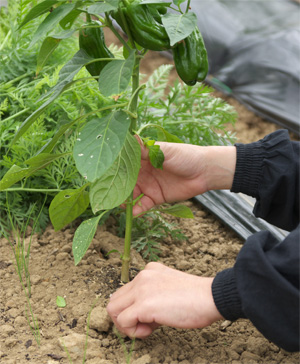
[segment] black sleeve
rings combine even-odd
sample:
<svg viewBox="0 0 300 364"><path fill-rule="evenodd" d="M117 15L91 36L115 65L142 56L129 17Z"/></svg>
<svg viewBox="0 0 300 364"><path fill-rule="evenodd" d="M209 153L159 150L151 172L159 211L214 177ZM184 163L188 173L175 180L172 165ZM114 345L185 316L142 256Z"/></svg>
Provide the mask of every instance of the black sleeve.
<svg viewBox="0 0 300 364"><path fill-rule="evenodd" d="M237 165L231 192L241 192L251 196L255 197L257 201L253 211L256 217L260 217L272 224L289 231L295 229L299 222L299 174L300 152L300 143L290 141L287 130L278 130L257 142L246 144L236 144L237 152Z"/></svg>
<svg viewBox="0 0 300 364"><path fill-rule="evenodd" d="M299 252L300 238L299 211L299 143L291 142L286 131L281 130L271 134L260 141L246 145L237 144L237 166L232 191L245 193L256 198L257 202L254 209L255 215L261 217L278 226L292 231L283 242L277 241L270 232L264 231L255 234L247 239L238 256L234 267L218 273L213 282L213 294L216 305L223 317L229 320L234 320L240 318L248 318L264 336L286 350L291 351L299 351Z"/></svg>
<svg viewBox="0 0 300 364"><path fill-rule="evenodd" d="M279 242L267 231L256 233L247 239L238 256L234 267L218 273L214 280L212 289L215 303L219 311L225 319L234 321L239 318L248 318L261 333L268 339L288 351L299 351L299 273L299 257L300 225L288 235L284 241Z"/></svg>

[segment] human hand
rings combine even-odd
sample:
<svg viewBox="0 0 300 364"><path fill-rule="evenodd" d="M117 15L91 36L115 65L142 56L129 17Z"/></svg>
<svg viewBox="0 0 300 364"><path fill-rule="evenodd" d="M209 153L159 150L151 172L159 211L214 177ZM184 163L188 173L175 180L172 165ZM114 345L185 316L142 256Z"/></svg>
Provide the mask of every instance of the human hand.
<svg viewBox="0 0 300 364"><path fill-rule="evenodd" d="M142 154L141 167L137 182L134 191L134 199L143 194L143 196L133 208L133 214L136 215L145 212L154 206L164 203L185 200L212 189L231 189L235 169L236 157L236 148L232 146L204 147L187 144L175 143L157 142L164 154L165 158L163 165L163 170L154 168L149 161L148 150L145 146L141 145Z"/></svg>
<svg viewBox="0 0 300 364"><path fill-rule="evenodd" d="M200 277L181 272L167 267L159 263L149 263L131 282L122 287L113 294L107 307L107 310L118 330L130 337L144 338L148 336L160 325L166 325L172 327L188 329L189 328L201 328L209 325L222 318L214 303L211 289L213 278Z"/></svg>

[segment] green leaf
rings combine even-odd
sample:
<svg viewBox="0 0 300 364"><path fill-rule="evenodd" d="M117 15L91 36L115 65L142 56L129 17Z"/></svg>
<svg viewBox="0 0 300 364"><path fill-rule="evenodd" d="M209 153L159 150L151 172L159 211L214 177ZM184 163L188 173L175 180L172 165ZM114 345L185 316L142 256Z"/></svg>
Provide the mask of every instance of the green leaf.
<svg viewBox="0 0 300 364"><path fill-rule="evenodd" d="M61 308L67 307L66 306L66 302L64 298L65 297L59 296L57 296L56 301L57 306Z"/></svg>
<svg viewBox="0 0 300 364"><path fill-rule="evenodd" d="M156 124L149 124L144 127L144 130L149 129L156 129L157 131L158 142L159 141L163 141L175 143L182 143L184 142L175 135L170 133L161 126ZM143 132L142 133L143 135Z"/></svg>
<svg viewBox="0 0 300 364"><path fill-rule="evenodd" d="M26 165L27 164L31 166L28 168L22 168L16 165L14 165L9 169L0 182L0 192L8 188L17 182L21 180L26 177L28 177L33 174L38 170L44 168L48 165L53 161L68 154L60 154L56 155L52 154L42 153L41 154L26 161Z"/></svg>
<svg viewBox="0 0 300 364"><path fill-rule="evenodd" d="M149 150L149 159L154 168L163 169L164 155L159 145L148 145L147 143L147 146Z"/></svg>
<svg viewBox="0 0 300 364"><path fill-rule="evenodd" d="M160 141L164 141L174 143L183 143L183 141L175 135L170 133L163 128L158 126L157 131L158 140Z"/></svg>
<svg viewBox="0 0 300 364"><path fill-rule="evenodd" d="M78 18L81 13L81 11L77 9L74 9L63 18L59 23L62 28L66 30L71 28L71 27L76 19Z"/></svg>
<svg viewBox="0 0 300 364"><path fill-rule="evenodd" d="M71 37L74 34L75 30L70 30L72 31L65 31L57 35L54 35L50 37L46 37L44 41L43 42L38 55L37 61L37 65L36 74L37 74L41 71L48 59L58 46L61 40L64 39Z"/></svg>
<svg viewBox="0 0 300 364"><path fill-rule="evenodd" d="M168 13L162 16L162 22L170 39L170 45L172 46L184 39L191 34L197 25L197 18L196 14L192 12L187 12L189 13L180 14Z"/></svg>
<svg viewBox="0 0 300 364"><path fill-rule="evenodd" d="M61 126L58 131L54 134L53 138L48 141L37 153L37 155L43 153L49 153L52 151L60 137L71 127L76 123L76 119L74 120Z"/></svg>
<svg viewBox="0 0 300 364"><path fill-rule="evenodd" d="M91 206L94 213L98 212L99 210L112 209L123 203L128 197L132 191L136 183L140 167L141 153L141 149L137 140L128 132L124 146L116 160L112 166L100 179L95 181L91 186L90 193Z"/></svg>
<svg viewBox="0 0 300 364"><path fill-rule="evenodd" d="M39 26L32 39L30 45L31 46L33 45L45 35L49 32L54 29L57 24L67 15L74 9L75 5L76 4L62 4L53 10L44 20Z"/></svg>
<svg viewBox="0 0 300 364"><path fill-rule="evenodd" d="M81 223L77 229L74 236L72 247L75 265L79 263L85 254L89 247L96 232L98 224L101 218L107 211L103 211L100 215L89 219Z"/></svg>
<svg viewBox="0 0 300 364"><path fill-rule="evenodd" d="M89 199L88 192L85 191L87 185L75 190L71 189L67 189L57 194L50 204L49 211L50 219L54 227L55 231L58 231L81 215L87 208L89 204Z"/></svg>
<svg viewBox="0 0 300 364"><path fill-rule="evenodd" d="M187 0L173 0L173 3L177 6L181 5L182 3L186 1Z"/></svg>
<svg viewBox="0 0 300 364"><path fill-rule="evenodd" d="M100 91L104 96L108 97L114 95L118 95L126 90L130 82L133 71L135 60L135 53L133 50L126 60L116 60L109 63L105 66L100 74L99 79L99 87Z"/></svg>
<svg viewBox="0 0 300 364"><path fill-rule="evenodd" d="M30 167L36 169L34 170L40 169L45 167L55 160L68 155L70 153L54 154L46 153L42 153L29 159L24 162L30 166Z"/></svg>
<svg viewBox="0 0 300 364"><path fill-rule="evenodd" d="M3 177L1 181L0 182L0 191L2 191L8 188L28 175L28 172L29 168L22 168L16 165L13 165Z"/></svg>
<svg viewBox="0 0 300 364"><path fill-rule="evenodd" d="M79 136L74 146L73 155L78 170L88 181L93 182L101 177L112 165L116 159L124 144L130 124L130 120L127 114L122 111L115 111L104 117L99 119L94 119L86 124Z"/></svg>
<svg viewBox="0 0 300 364"><path fill-rule="evenodd" d="M39 73L42 69L50 56L58 46L60 41L60 39L56 39L51 37L47 37L44 41L40 49L39 54L37 58L37 63L36 74L38 75Z"/></svg>
<svg viewBox="0 0 300 364"><path fill-rule="evenodd" d="M24 19L19 27L20 28L30 21L36 18L50 10L53 6L54 5L60 1L58 0L47 0L37 5L30 10L26 15Z"/></svg>
<svg viewBox="0 0 300 364"><path fill-rule="evenodd" d="M75 75L79 72L81 68L92 61L93 61L93 58L89 57L83 50L79 50L67 64L60 70L58 83L44 96L37 101L40 101L49 96L49 99L45 102L30 115L21 125L14 137L12 144L14 144L29 128L34 122L43 112L46 107L50 104L62 93L70 87L73 83L73 79Z"/></svg>
<svg viewBox="0 0 300 364"><path fill-rule="evenodd" d="M119 5L120 0L104 0L103 2L94 4L88 7L87 11L89 12L87 13L98 15L102 13L107 12L114 10L117 10Z"/></svg>
<svg viewBox="0 0 300 364"><path fill-rule="evenodd" d="M188 207L184 205L178 204L172 206L171 207L158 209L158 211L163 212L161 213L166 213L173 216L183 218L194 218L194 216L192 210Z"/></svg>

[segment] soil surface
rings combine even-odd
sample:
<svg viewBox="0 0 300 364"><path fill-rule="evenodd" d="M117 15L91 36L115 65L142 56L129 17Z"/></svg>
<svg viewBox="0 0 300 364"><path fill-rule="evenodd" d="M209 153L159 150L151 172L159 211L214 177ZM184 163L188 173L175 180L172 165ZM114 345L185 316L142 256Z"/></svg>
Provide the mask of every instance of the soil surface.
<svg viewBox="0 0 300 364"><path fill-rule="evenodd" d="M110 217L104 226L99 227L91 246L82 261L75 268L71 250L75 227L67 228L56 233L50 225L43 234L34 234L32 239L29 269L31 278L32 294L30 301L33 313L38 321L40 336L40 347L36 342L28 322L32 322L25 295L15 269L12 248L6 239L0 237L0 364L37 364L80 363L92 364L125 364L127 359L123 349L130 350L131 340L127 338L120 339L114 332L105 310L110 295L119 287L120 261L118 254L113 253L106 257L105 253L112 249L122 250L123 241L116 236L115 221ZM294 364L299 363L299 354L286 352L267 340L246 320L239 320L235 322L218 322L207 328L191 330L181 330L164 327L159 328L146 340L136 340L133 350L130 363L135 364L206 364L243 363ZM243 242L238 236L203 208L190 201L185 201L195 214L195 219L173 219L188 238L186 242L173 241L169 238L161 242L160 262L183 271L202 276L213 276L219 271L232 266ZM279 128L256 116L233 99L227 97L227 101L235 107L239 115L235 130L239 142L254 141ZM150 52L142 68L143 72L151 73L156 67L163 63L172 63L169 59ZM132 276L146 264L139 253L132 252ZM66 307L60 309L56 303L56 296L65 297ZM86 356L84 358L84 347L88 336ZM25 241L25 245L29 244L30 230ZM87 335L87 323L89 319L89 330Z"/></svg>

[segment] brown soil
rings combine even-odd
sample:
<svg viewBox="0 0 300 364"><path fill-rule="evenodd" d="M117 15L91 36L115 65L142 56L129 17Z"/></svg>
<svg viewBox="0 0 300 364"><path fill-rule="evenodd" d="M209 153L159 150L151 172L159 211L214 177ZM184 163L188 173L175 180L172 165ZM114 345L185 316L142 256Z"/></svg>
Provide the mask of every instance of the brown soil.
<svg viewBox="0 0 300 364"><path fill-rule="evenodd" d="M86 356L86 364L122 364L127 362L120 339L115 335L105 313L105 309L110 294L116 290L119 285L120 261L117 254L113 253L107 258L104 253L112 249L122 249L122 239L116 237L114 221L111 217L105 225L99 228L91 246L83 260L75 267L73 261L71 249L75 228L68 228L56 233L50 225L43 234L33 236L30 259L30 269L32 288L32 296L30 300L33 312L38 321L41 338L39 348L27 322L28 311L25 295L16 274L11 246L4 238L0 239L1 254L0 259L0 364L53 364L71 362L63 345L67 348L73 363L83 363L88 314L98 298L91 317ZM246 320L239 320L235 322L218 322L205 329L183 330L161 327L146 340L136 340L130 363L139 364L182 364L243 363L294 364L299 363L299 355L288 353L268 341ZM203 208L189 201L185 201L195 213L195 220L174 220L189 239L185 242L167 240L161 242L160 261L168 266L197 275L213 276L219 271L232 266L243 242L239 237ZM239 116L235 129L239 141L248 142L256 140L277 129L277 127L259 118L232 99L226 100L235 106ZM143 72L150 72L163 63L170 63L169 59L150 53L142 68ZM132 263L132 276L146 264L138 253L133 252ZM58 308L56 304L57 295L65 297L67 304L65 308ZM128 350L131 342L128 338L124 338L124 344ZM28 245L29 237L24 241Z"/></svg>

